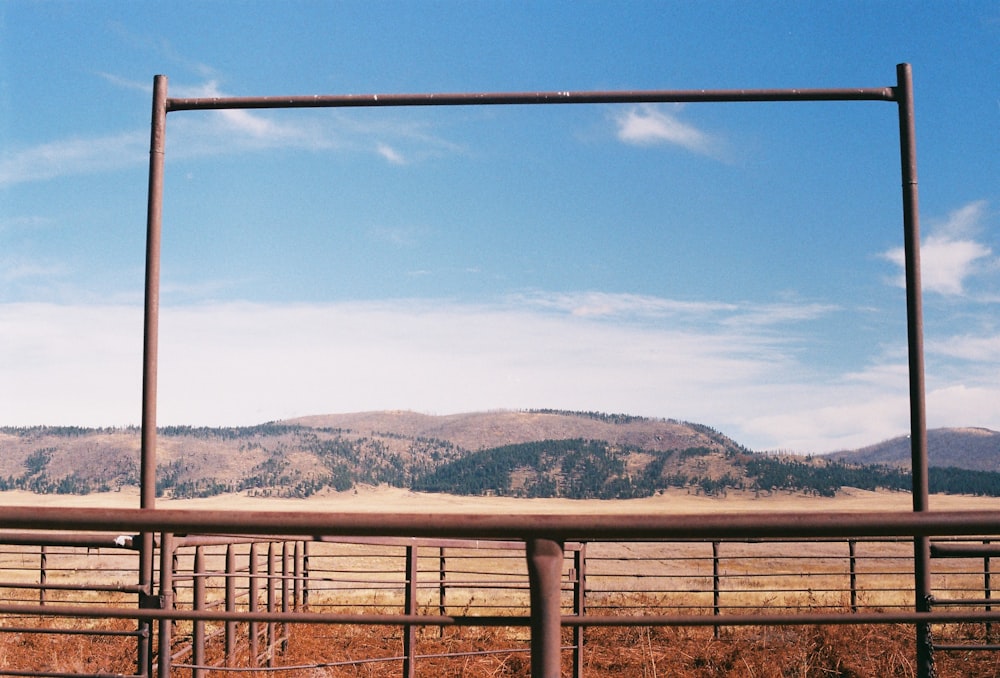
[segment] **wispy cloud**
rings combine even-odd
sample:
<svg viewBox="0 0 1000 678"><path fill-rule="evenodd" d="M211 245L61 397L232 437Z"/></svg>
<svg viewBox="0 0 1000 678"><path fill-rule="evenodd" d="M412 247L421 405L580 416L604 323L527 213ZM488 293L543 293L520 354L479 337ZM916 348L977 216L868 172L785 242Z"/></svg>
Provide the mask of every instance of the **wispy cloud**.
<svg viewBox="0 0 1000 678"><path fill-rule="evenodd" d="M390 164L401 165L406 164L406 159L401 153L391 146L384 143L378 143L376 148L379 155L386 159Z"/></svg>
<svg viewBox="0 0 1000 678"><path fill-rule="evenodd" d="M237 109L195 114L180 114L170 121L167 145L170 157L185 158L283 148L313 151L344 151L375 154L391 164L405 164L414 159L460 151L460 146L437 135L427 124L404 119L367 121L335 112L285 115ZM88 136L84 134L22 148L0 150L0 186L142 166L148 161L149 133L145 128L108 135ZM228 96L215 79L198 84L173 86L170 95L188 97ZM148 93L152 87L100 72L98 76L119 87Z"/></svg>
<svg viewBox="0 0 1000 678"><path fill-rule="evenodd" d="M121 134L88 138L80 137L51 142L21 149L7 149L0 153L0 186L8 186L26 182L46 180L61 176L85 174L96 172L114 170L143 163L148 159L148 133L136 132L126 132Z"/></svg>
<svg viewBox="0 0 1000 678"><path fill-rule="evenodd" d="M984 265L994 258L990 247L976 239L981 233L987 205L986 201L975 201L951 212L945 220L937 223L932 222L927 234L921 245L921 274L924 291L953 296L964 295L967 281L982 271ZM903 268L905 264L903 248L895 248L883 253L884 258ZM902 274L893 282L900 287L905 286L905 279Z"/></svg>
<svg viewBox="0 0 1000 678"><path fill-rule="evenodd" d="M755 326L759 327L814 320L839 310L839 306L814 302L743 303L679 300L646 295L591 291L572 293L546 293L522 294L512 298L527 307L567 312L578 317L619 320L628 319L688 319L731 326Z"/></svg>
<svg viewBox="0 0 1000 678"><path fill-rule="evenodd" d="M34 279L49 281L53 278L65 275L66 271L65 264L46 262L18 257L5 257L0 259L0 281L11 283Z"/></svg>
<svg viewBox="0 0 1000 678"><path fill-rule="evenodd" d="M546 407L612 411L680 418L709 424L758 449L784 448L813 453L866 444L906 432L908 425L906 362L890 356L859 371L817 377L784 350L784 339L769 331L715 326L678 328L671 322L654 325L617 322L512 303L473 305L434 299L290 305L236 303L163 307L160 325L160 422L210 425L245 424L315 413L389 408L444 413L486 409ZM135 306L62 306L50 304L0 304L0 424L41 423L108 424L135 423L138 411L141 310ZM994 383L967 384L938 377L928 390L933 425L977 425L1000 427L1000 388Z"/></svg>
<svg viewBox="0 0 1000 678"><path fill-rule="evenodd" d="M667 144L676 145L698 154L713 155L718 152L719 141L712 136L681 120L662 106L644 104L627 109L616 117L617 135L622 142L637 145L646 145Z"/></svg>
<svg viewBox="0 0 1000 678"><path fill-rule="evenodd" d="M969 361L1000 364L1000 334L974 335L965 334L930 340L926 344L927 353L937 355Z"/></svg>

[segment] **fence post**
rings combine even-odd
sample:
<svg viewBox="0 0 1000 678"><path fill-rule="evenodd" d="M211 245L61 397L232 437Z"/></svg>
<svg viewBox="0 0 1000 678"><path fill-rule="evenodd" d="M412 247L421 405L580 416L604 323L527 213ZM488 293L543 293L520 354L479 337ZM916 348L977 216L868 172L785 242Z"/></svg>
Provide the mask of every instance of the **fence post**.
<svg viewBox="0 0 1000 678"><path fill-rule="evenodd" d="M226 549L225 560L225 608L227 613L236 612L236 604L235 555L233 545L229 544ZM225 659L227 667L233 667L235 663L236 643L236 622L228 618L225 622Z"/></svg>
<svg viewBox="0 0 1000 678"><path fill-rule="evenodd" d="M160 555L160 608L166 610L174 609L173 594L173 534L165 532L161 534ZM165 678L171 675L172 635L173 620L164 618L159 621L158 656L158 674L161 678Z"/></svg>
<svg viewBox="0 0 1000 678"><path fill-rule="evenodd" d="M446 562L445 547L441 546L439 549L439 578L438 582L439 604L439 616L445 616L447 607L446 600ZM445 626L442 625L438 627L439 637L444 637L445 633Z"/></svg>
<svg viewBox="0 0 1000 678"><path fill-rule="evenodd" d="M576 574L576 580L574 586L574 614L578 617L583 617L586 611L586 543L581 543L574 554L574 566ZM582 678L584 659L583 653L584 633L584 625L576 624L573 629L574 654L573 661L573 678Z"/></svg>
<svg viewBox="0 0 1000 678"><path fill-rule="evenodd" d="M991 558L988 554L984 556L984 598L988 601L992 599L991 587ZM988 620L985 624L986 640L987 644L992 641L992 624ZM992 611L992 605L987 603L985 607L986 612ZM991 540L983 540L983 545L989 545Z"/></svg>
<svg viewBox="0 0 1000 678"><path fill-rule="evenodd" d="M47 572L47 547L43 544L40 548L39 573L39 605L44 606L46 603L47 593L46 595Z"/></svg>
<svg viewBox="0 0 1000 678"><path fill-rule="evenodd" d="M248 604L250 613L255 613L259 611L259 571L257 542L250 542L248 558ZM254 667L258 662L259 648L258 638L259 628L258 622L252 620L248 626L250 662Z"/></svg>
<svg viewBox="0 0 1000 678"><path fill-rule="evenodd" d="M857 580L856 561L856 539L848 539L849 553L849 568L850 590L850 607L853 614L858 612Z"/></svg>
<svg viewBox="0 0 1000 678"><path fill-rule="evenodd" d="M302 558L301 541L296 541L294 545L293 564L293 610L299 611L302 599Z"/></svg>
<svg viewBox="0 0 1000 678"><path fill-rule="evenodd" d="M717 617L721 614L720 597L721 577L720 573L719 556L720 541L712 541L712 548L713 594L713 616ZM718 640L720 633L720 626L717 624L713 626L713 635Z"/></svg>
<svg viewBox="0 0 1000 678"><path fill-rule="evenodd" d="M417 613L417 580L418 574L417 561L418 557L416 544L406 545L405 572L404 615L412 615ZM416 627L408 623L403 628L403 678L415 678L415 661Z"/></svg>
<svg viewBox="0 0 1000 678"><path fill-rule="evenodd" d="M194 565L193 596L193 609L203 611L206 607L206 593L207 583L205 577L205 555L203 546L195 547ZM192 631L192 662L196 668L192 669L192 678L204 678L205 670L197 667L205 666L205 622L201 620L194 620Z"/></svg>
<svg viewBox="0 0 1000 678"><path fill-rule="evenodd" d="M281 578L280 582L281 598L281 610L284 614L290 610L289 599L289 552L288 541L282 542L281 557ZM280 649L284 653L287 649L288 624L282 623L280 627L281 631L281 638Z"/></svg>
<svg viewBox="0 0 1000 678"><path fill-rule="evenodd" d="M302 542L303 553L302 557L303 567L303 577L302 600L303 609L308 609L309 605L309 574L310 570L309 565L310 556L309 541L306 540Z"/></svg>
<svg viewBox="0 0 1000 678"><path fill-rule="evenodd" d="M560 607L561 577L564 554L562 543L547 539L529 539L526 544L526 554L528 567L531 608L531 678L560 678L561 648L561 612Z"/></svg>
<svg viewBox="0 0 1000 678"><path fill-rule="evenodd" d="M268 546L267 561L267 612L272 614L276 609L276 587L275 583L276 569L275 559L276 557L276 551L274 542L269 542ZM276 626L274 621L267 621L268 660L267 664L270 669L274 666L276 646Z"/></svg>

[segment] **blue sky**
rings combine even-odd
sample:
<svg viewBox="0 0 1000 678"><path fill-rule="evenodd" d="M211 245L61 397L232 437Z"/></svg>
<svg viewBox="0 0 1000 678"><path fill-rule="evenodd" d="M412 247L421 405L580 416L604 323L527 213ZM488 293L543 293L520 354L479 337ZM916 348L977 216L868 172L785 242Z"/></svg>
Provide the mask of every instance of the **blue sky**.
<svg viewBox="0 0 1000 678"><path fill-rule="evenodd" d="M438 414L489 409L556 408L639 414L707 423L752 448L820 452L872 443L908 431L899 162L895 104L856 102L195 112L168 115L164 220L159 421L163 424L236 425L320 413L402 408ZM648 89L859 87L892 86L897 62L913 64L922 223L929 425L1000 427L1000 8L994 2L625 2L241 2L101 3L0 1L0 425L139 423L145 210L152 76L166 73L173 96Z"/></svg>

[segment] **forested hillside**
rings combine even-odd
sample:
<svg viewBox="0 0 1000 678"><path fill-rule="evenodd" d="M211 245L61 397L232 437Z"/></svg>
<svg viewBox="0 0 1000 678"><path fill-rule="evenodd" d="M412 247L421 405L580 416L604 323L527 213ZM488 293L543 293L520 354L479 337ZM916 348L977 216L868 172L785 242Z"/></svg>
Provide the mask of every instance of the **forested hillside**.
<svg viewBox="0 0 1000 678"><path fill-rule="evenodd" d="M343 415L229 428L163 427L157 433L157 496L184 498L241 492L256 496L307 497L320 492L348 490L358 485L386 485L419 491L472 495L617 499L651 496L671 487L716 496L735 490L763 493L790 491L832 496L842 488L909 490L909 470L888 464L860 464L820 457L770 456L752 452L721 433L703 425L630 416L546 411L483 413L438 417L402 412ZM0 490L20 489L41 493L83 494L137 485L139 477L139 430L66 427L0 428ZM930 474L931 491L1000 496L1000 472L936 467Z"/></svg>

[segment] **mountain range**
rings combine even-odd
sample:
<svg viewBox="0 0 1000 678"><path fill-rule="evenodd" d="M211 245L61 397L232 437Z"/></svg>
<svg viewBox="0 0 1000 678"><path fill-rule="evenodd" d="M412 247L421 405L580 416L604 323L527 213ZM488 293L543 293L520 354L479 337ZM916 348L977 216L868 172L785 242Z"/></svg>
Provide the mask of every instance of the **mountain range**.
<svg viewBox="0 0 1000 678"><path fill-rule="evenodd" d="M346 490L361 484L385 484L421 491L459 494L612 499L648 496L673 487L699 493L720 494L735 490L763 493L786 490L833 495L843 486L898 490L909 489L909 443L905 437L826 457L758 454L708 426L680 421L591 412L534 410L487 412L437 416L401 411L314 416L245 427L204 428L170 425L157 430L157 492L159 496L188 497L240 492L258 496L306 497L321 492ZM0 489L23 489L37 492L84 493L138 484L139 434L138 428L0 427ZM939 429L928 433L932 465L942 468L931 473L932 491L1000 495L1000 433L982 429Z"/></svg>

